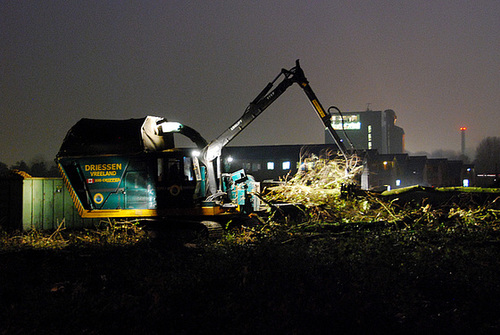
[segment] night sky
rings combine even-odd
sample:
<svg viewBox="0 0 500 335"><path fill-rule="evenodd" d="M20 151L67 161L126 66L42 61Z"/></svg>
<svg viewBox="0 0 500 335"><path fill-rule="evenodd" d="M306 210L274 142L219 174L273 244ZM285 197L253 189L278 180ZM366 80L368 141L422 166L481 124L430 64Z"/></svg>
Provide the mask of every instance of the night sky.
<svg viewBox="0 0 500 335"><path fill-rule="evenodd" d="M460 151L460 126L467 126L467 150L472 156L480 140L487 136L500 136L500 1L463 1L459 0L439 1L326 1L194 1L34 1L0 1L0 162L10 165L20 160L28 161L34 158L53 160L69 127L82 118L126 119L154 115L183 123L196 129L209 141L220 134L241 115L250 101L284 68L292 68L298 58L310 83L325 108L333 104L345 111L366 110L368 102L371 110L393 109L398 117L397 124L406 132L406 149L411 153L432 152L438 149ZM230 144L232 145L307 144L324 142L323 126L299 86L293 86Z"/></svg>

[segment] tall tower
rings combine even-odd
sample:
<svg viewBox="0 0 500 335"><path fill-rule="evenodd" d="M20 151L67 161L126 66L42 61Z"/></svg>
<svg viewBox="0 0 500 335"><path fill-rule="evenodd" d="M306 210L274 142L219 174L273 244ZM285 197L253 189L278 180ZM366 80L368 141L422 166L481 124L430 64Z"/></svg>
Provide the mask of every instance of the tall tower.
<svg viewBox="0 0 500 335"><path fill-rule="evenodd" d="M465 133L467 129L467 127L462 127L460 128L461 136L461 155L464 156L465 156Z"/></svg>

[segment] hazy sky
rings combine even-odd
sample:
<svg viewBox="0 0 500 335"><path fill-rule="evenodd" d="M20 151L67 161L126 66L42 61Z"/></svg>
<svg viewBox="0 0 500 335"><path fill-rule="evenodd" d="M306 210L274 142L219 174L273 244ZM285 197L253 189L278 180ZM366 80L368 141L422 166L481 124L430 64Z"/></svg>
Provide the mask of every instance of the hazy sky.
<svg viewBox="0 0 500 335"><path fill-rule="evenodd" d="M306 1L195 1L40 1L2 0L0 4L0 161L10 165L22 159L28 161L35 157L54 158L67 131L81 118L101 118L124 119L154 115L181 122L196 129L209 141L228 127L241 115L248 104L283 68L291 68L299 58L309 81L325 108L333 104L345 111L365 110L368 102L372 110L394 109L398 117L397 125L405 129L407 150L412 153L439 149L460 151L460 126L467 126L467 148L473 152L480 140L487 136L500 136L500 0L448 1L355 1L314 0ZM230 144L237 145L324 143L323 127L302 91L297 86L291 88Z"/></svg>

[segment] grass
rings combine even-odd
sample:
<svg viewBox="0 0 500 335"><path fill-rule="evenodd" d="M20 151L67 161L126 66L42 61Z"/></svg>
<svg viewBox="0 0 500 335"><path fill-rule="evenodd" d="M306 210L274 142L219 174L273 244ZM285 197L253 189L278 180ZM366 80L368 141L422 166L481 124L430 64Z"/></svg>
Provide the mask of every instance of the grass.
<svg viewBox="0 0 500 335"><path fill-rule="evenodd" d="M121 246L133 244L143 241L146 235L137 222L133 221L117 221L108 219L102 221L93 229L88 229L67 231L64 224L64 220L58 224L58 228L53 231L42 231L34 229L23 232L19 232L9 233L0 231L0 252L13 251L27 249L38 249L55 250L78 246L110 246L114 245Z"/></svg>
<svg viewBox="0 0 500 335"><path fill-rule="evenodd" d="M125 243L114 241L112 229L81 232L62 232L51 247L44 243L16 243L0 251L0 314L3 321L0 326L2 333L158 333L298 333L329 333L333 330L355 332L421 332L425 331L453 333L496 331L500 326L500 237L496 226L455 220L445 225L418 224L408 228L402 223L381 221L376 223L327 224L311 223L282 225L275 223L254 227L244 227L228 232L217 242L199 241L181 246L165 245L139 234ZM37 233L44 242L51 236ZM64 246L59 245L59 239L66 241ZM29 241L37 239L28 233Z"/></svg>

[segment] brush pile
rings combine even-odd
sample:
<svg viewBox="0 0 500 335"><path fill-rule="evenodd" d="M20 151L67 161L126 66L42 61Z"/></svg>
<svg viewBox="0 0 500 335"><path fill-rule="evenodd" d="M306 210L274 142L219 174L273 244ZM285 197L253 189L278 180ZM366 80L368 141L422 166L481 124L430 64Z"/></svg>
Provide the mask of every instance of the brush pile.
<svg viewBox="0 0 500 335"><path fill-rule="evenodd" d="M326 155L323 158L314 155L300 159L300 170L293 176L280 185L269 189L265 199L270 202L282 202L299 204L306 207L308 213L314 220L331 221L342 221L339 215L345 218L348 217L354 218L370 207L365 198L361 202L353 198L345 199L341 196L344 189L348 188L357 184L357 180L362 170L360 159L356 156L345 157Z"/></svg>
<svg viewBox="0 0 500 335"><path fill-rule="evenodd" d="M324 157L312 156L301 159L299 171L282 185L272 188L268 194L269 200L282 201L294 201L299 202L305 205L316 205L326 203L333 197L340 197L341 189L346 185L352 185L356 184L355 178L361 171L361 166L358 158L354 156L347 158L339 157L331 158L328 156Z"/></svg>
<svg viewBox="0 0 500 335"><path fill-rule="evenodd" d="M469 228L480 225L497 230L500 225L500 210L499 206L500 198L490 195L487 201L464 201L468 195L467 191L458 192L453 196L434 190L418 196L413 193L398 193L388 196L379 193L363 192L347 193L342 191L357 184L362 168L358 157L321 157L311 156L302 160L299 172L278 186L271 188L266 196L267 201L277 203L281 202L297 204L304 208L307 223L324 225L329 223L340 224L385 222L390 223L395 223L399 226L407 228L424 227L437 230L460 226ZM404 197L411 197L410 201Z"/></svg>

